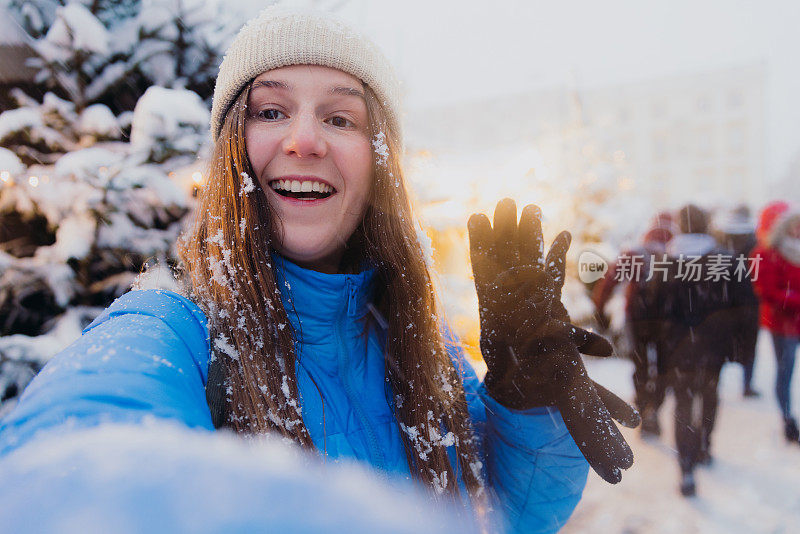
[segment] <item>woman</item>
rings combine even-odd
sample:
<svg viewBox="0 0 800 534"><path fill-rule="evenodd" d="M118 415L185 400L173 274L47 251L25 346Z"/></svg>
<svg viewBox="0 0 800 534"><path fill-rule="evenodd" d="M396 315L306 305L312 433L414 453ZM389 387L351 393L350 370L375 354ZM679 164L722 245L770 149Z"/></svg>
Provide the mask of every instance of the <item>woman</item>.
<svg viewBox="0 0 800 534"><path fill-rule="evenodd" d="M386 60L374 45L341 23L318 14L289 12L271 8L246 25L232 44L220 69L212 110L213 158L194 227L182 239L181 249L192 301L170 292L134 292L122 297L92 324L78 343L54 359L34 382L0 433L0 449L18 446L36 431L64 420L79 406L79 424L95 419L134 420L148 414L203 428L229 427L243 434L278 433L329 458L352 458L369 463L380 472L417 479L438 494L458 499L481 514L488 499L498 504L502 522L517 531L554 531L564 524L580 497L587 471L585 457L603 478L616 483L633 456L608 414L634 427L638 416L626 404L587 378L579 352L607 355L612 349L603 339L570 325L560 299L568 234L562 234L543 258L538 211L526 208L518 225L513 200L498 204L493 227L483 215L470 220L471 253L481 307L482 349L489 371L482 386L439 320L434 290L416 233L400 165L401 139L397 83Z"/></svg>
<svg viewBox="0 0 800 534"><path fill-rule="evenodd" d="M797 347L800 342L800 213L788 204L780 201L769 204L762 212L757 231L759 242L752 255L760 257L758 276L754 278L753 283L760 302L760 324L771 333L777 362L777 370L775 390L784 425L784 435L788 442L799 443L800 433L791 405L790 391Z"/></svg>

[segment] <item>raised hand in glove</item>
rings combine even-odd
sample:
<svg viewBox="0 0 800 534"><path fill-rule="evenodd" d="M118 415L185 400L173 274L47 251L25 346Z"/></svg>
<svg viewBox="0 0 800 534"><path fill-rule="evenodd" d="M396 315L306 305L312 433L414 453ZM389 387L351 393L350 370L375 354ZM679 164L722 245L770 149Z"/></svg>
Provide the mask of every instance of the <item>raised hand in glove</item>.
<svg viewBox="0 0 800 534"><path fill-rule="evenodd" d="M572 437L593 469L606 481L613 483L621 481L621 469L626 469L633 464L633 453L611 418L632 429L640 423L639 414L624 401L589 378L580 355L609 356L614 350L605 338L572 325L560 298L565 276L565 258L571 239L568 231L557 235L545 258L539 208L530 204L524 209L518 225L514 200L504 199L496 207L493 228L485 214L475 214L469 220L470 254L479 304L481 330L480 347L488 368L484 383L489 395L505 407L520 410L540 406L557 406Z"/></svg>

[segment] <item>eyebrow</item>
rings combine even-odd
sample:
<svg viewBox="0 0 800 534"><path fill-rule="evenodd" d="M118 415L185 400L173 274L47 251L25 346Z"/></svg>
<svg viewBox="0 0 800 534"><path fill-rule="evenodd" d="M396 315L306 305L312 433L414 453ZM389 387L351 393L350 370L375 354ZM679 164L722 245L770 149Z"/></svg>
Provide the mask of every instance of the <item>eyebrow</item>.
<svg viewBox="0 0 800 534"><path fill-rule="evenodd" d="M334 87L330 89L329 93L333 95L338 95L353 96L365 99L364 93L360 90L350 87Z"/></svg>
<svg viewBox="0 0 800 534"><path fill-rule="evenodd" d="M329 94L334 95L354 96L365 100L365 94L360 90L352 87L340 86L336 86L329 89ZM251 90L261 87L272 88L286 90L292 90L291 86L283 82L275 80L259 80L253 82Z"/></svg>
<svg viewBox="0 0 800 534"><path fill-rule="evenodd" d="M289 85L283 82L272 80L259 80L253 82L251 89L255 89L261 87L274 88L288 90L291 88Z"/></svg>

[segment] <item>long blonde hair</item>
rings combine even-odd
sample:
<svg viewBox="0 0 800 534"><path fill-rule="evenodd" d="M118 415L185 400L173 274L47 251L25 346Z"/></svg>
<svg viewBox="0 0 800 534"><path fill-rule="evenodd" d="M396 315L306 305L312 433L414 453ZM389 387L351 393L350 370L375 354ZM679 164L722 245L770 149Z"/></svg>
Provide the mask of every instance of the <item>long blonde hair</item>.
<svg viewBox="0 0 800 534"><path fill-rule="evenodd" d="M300 414L295 369L295 338L280 297L271 258L274 222L269 206L247 159L244 133L249 89L247 85L228 111L209 166L208 181L202 191L195 221L179 245L185 276L196 299L209 318L214 366L222 375L224 417L218 423L242 433L277 432L308 448L314 445ZM393 407L412 475L441 493L458 494L458 479L462 480L472 498L483 495L476 440L471 425L459 372L448 355L438 316L435 292L417 235L400 163L400 145L397 134L387 124L385 111L370 87L365 87L371 139L375 139L374 183L365 216L349 241L342 268L356 269L364 260L376 269L377 288L374 305L387 324L386 374L396 401ZM447 453L448 446L455 446L458 460L453 467Z"/></svg>

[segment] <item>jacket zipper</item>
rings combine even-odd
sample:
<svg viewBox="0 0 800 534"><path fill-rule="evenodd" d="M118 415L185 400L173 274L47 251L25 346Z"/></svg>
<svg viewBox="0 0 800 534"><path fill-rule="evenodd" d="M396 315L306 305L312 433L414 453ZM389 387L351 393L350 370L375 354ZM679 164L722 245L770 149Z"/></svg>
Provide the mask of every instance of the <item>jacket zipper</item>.
<svg viewBox="0 0 800 534"><path fill-rule="evenodd" d="M375 431L369 423L362 407L355 396L349 382L347 372L349 360L349 353L343 341L343 336L341 330L348 317L354 316L356 312L356 289L350 280L347 280L347 301L343 308L335 328L339 349L339 373L346 395L362 425L368 438L370 449L370 455L374 463L381 471L385 471L385 461L384 456L379 446Z"/></svg>

